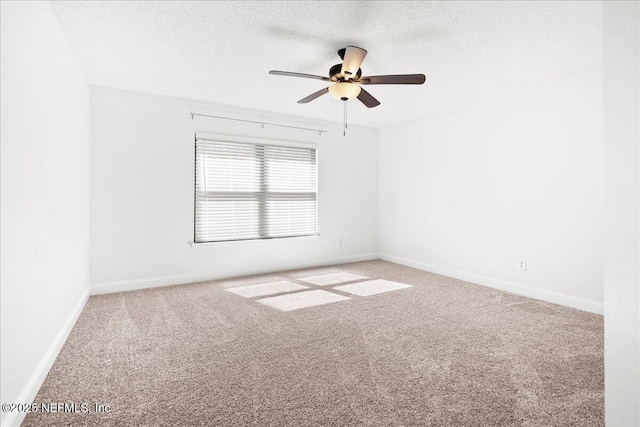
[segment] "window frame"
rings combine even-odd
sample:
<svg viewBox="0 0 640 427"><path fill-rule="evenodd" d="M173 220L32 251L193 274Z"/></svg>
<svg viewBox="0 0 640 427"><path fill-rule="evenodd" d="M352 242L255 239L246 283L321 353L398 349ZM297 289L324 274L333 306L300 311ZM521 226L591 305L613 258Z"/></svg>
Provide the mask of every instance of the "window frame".
<svg viewBox="0 0 640 427"><path fill-rule="evenodd" d="M319 205L320 201L319 192L319 159L320 151L317 143L279 139L260 138L195 132L193 143L194 150L193 189L193 239L190 245L202 245L219 244L249 241L266 241L282 239L290 239L315 237L320 235ZM313 233L297 235L283 236L271 236L239 238L234 238L222 240L204 241L197 242L196 238L197 216L196 204L197 206L197 173L198 151L197 146L198 140L217 142L238 143L256 146L257 145L291 148L311 149L315 150L316 175L315 202L316 200L315 213L316 231ZM262 214L259 220L262 221Z"/></svg>

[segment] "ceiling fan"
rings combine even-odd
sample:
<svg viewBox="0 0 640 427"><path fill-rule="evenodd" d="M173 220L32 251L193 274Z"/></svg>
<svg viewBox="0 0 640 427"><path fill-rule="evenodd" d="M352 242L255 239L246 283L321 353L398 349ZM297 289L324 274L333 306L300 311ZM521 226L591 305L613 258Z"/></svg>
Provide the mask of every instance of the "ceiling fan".
<svg viewBox="0 0 640 427"><path fill-rule="evenodd" d="M367 108L377 107L381 103L369 93L360 85L405 84L417 85L425 83L425 74L417 74L388 75L374 76L362 76L362 71L360 67L367 54L367 50L354 46L349 46L338 51L338 55L343 60L342 64L336 64L329 69L329 77L300 73L272 70L268 74L316 79L329 82L333 82L333 84L310 95L298 101L298 103L305 104L329 92L334 98L344 101L355 98L359 99Z"/></svg>

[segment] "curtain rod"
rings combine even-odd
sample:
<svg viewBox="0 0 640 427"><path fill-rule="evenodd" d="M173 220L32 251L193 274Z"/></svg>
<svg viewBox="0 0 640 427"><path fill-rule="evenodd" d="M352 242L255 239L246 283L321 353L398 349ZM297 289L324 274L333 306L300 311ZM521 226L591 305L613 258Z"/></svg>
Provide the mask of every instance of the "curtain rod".
<svg viewBox="0 0 640 427"><path fill-rule="evenodd" d="M240 119L218 116L204 114L191 112L191 119L193 120L195 116L207 117L212 118L228 120L259 124L264 128L265 125L303 130L309 131L318 132L321 137L323 133L327 133L327 130L308 128L293 126L272 123L260 121L256 121Z"/></svg>

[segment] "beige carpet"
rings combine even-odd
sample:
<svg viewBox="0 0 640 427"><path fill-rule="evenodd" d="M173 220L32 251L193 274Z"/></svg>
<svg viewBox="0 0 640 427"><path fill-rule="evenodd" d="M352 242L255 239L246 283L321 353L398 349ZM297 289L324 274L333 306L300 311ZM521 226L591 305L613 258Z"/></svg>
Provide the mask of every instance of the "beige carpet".
<svg viewBox="0 0 640 427"><path fill-rule="evenodd" d="M91 297L36 398L36 402L68 402L110 405L110 413L80 413L28 414L23 426L99 425L128 426L589 426L603 426L603 317L538 301L381 261L371 261L337 266ZM285 312L223 289L284 280L350 297L346 300ZM412 287L365 297L333 290L336 285L315 285L298 278L343 272L412 285Z"/></svg>

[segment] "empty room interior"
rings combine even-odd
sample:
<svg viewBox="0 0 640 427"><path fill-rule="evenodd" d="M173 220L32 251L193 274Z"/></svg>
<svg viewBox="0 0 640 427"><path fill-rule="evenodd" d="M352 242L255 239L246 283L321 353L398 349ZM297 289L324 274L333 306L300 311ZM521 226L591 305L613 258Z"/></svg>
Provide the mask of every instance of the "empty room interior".
<svg viewBox="0 0 640 427"><path fill-rule="evenodd" d="M640 3L633 1L518 2L470 1L144 1L1 1L1 426L640 426Z"/></svg>

